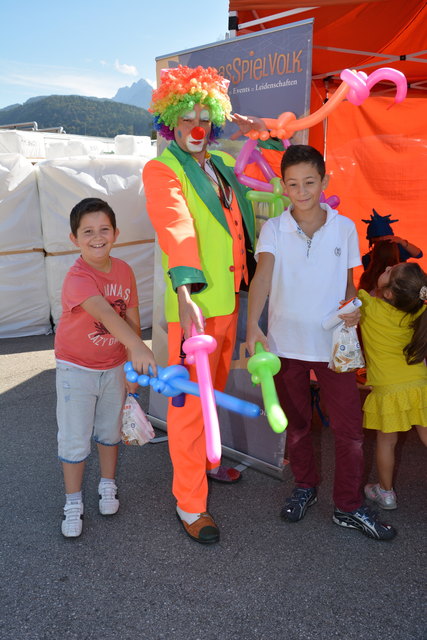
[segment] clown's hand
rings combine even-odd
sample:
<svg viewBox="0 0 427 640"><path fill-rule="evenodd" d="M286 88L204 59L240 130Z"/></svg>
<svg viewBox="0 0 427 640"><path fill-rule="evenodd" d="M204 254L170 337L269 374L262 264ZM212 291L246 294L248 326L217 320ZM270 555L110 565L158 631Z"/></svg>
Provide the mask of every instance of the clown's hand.
<svg viewBox="0 0 427 640"><path fill-rule="evenodd" d="M254 130L259 132L263 131L267 131L267 127L263 119L253 116L244 116L236 113L231 115L231 119L239 128L239 130L232 134L229 138L233 140L247 134L249 131Z"/></svg>
<svg viewBox="0 0 427 640"><path fill-rule="evenodd" d="M192 336L192 330L193 324L198 334L204 333L204 328L203 323L200 317L200 311L196 303L194 303L190 296L190 285L180 285L177 289L180 324L184 334L184 338L187 339Z"/></svg>

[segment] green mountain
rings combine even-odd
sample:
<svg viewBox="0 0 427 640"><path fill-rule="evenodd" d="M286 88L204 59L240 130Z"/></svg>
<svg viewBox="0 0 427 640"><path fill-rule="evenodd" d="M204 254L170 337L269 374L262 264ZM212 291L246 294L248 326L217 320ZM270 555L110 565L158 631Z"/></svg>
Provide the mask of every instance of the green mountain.
<svg viewBox="0 0 427 640"><path fill-rule="evenodd" d="M0 110L0 125L15 124L36 121L39 129L63 126L65 133L113 138L117 135L122 134L152 136L152 116L143 108L120 103L107 99L88 98L74 95L68 96L52 95L29 100L21 105L13 105Z"/></svg>

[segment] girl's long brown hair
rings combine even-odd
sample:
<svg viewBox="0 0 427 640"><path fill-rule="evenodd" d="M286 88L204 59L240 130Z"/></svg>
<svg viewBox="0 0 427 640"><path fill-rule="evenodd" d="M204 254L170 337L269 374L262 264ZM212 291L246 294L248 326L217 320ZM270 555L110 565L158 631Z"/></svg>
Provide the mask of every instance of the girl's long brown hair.
<svg viewBox="0 0 427 640"><path fill-rule="evenodd" d="M359 283L359 289L364 289L369 293L376 288L379 276L384 272L387 266L393 266L400 262L399 248L397 244L388 240L383 240L375 243L370 253L370 260L367 269L362 274Z"/></svg>
<svg viewBox="0 0 427 640"><path fill-rule="evenodd" d="M423 287L427 287L427 276L417 263L408 262L402 264L391 272L389 284L385 287L390 290L392 294L391 304L400 310L408 314L412 315L416 313L424 306L424 302L420 297L420 292ZM415 364L423 361L427 356L427 309L413 321L411 325L414 331L411 341L405 347L403 351L408 364Z"/></svg>

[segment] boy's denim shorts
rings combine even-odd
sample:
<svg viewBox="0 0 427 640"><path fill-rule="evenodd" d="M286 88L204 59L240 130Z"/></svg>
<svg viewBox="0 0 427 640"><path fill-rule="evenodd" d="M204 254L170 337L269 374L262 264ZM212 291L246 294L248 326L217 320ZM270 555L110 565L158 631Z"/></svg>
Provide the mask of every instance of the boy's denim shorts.
<svg viewBox="0 0 427 640"><path fill-rule="evenodd" d="M92 435L97 443L109 446L117 445L121 440L121 433L122 411L126 393L123 365L105 371L87 370L63 363L57 361L56 372L58 442L58 455L60 460L64 462L77 463L81 462L89 456L91 449L91 439Z"/></svg>

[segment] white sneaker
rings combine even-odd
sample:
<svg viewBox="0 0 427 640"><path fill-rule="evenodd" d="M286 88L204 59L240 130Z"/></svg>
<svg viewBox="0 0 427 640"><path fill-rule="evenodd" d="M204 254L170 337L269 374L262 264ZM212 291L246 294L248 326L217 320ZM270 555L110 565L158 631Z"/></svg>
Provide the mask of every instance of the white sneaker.
<svg viewBox="0 0 427 640"><path fill-rule="evenodd" d="M76 537L81 536L82 530L84 506L82 501L77 499L66 503L64 507L64 518L61 525L62 534L66 537Z"/></svg>
<svg viewBox="0 0 427 640"><path fill-rule="evenodd" d="M113 515L118 511L119 507L119 503L117 491L117 486L113 480L110 482L99 483L98 489L99 497L99 510L102 515Z"/></svg>
<svg viewBox="0 0 427 640"><path fill-rule="evenodd" d="M397 502L396 495L393 489L388 491L384 490L380 487L379 483L374 484L369 484L365 485L364 491L367 498L374 502L380 507L387 510L392 510L397 508Z"/></svg>

